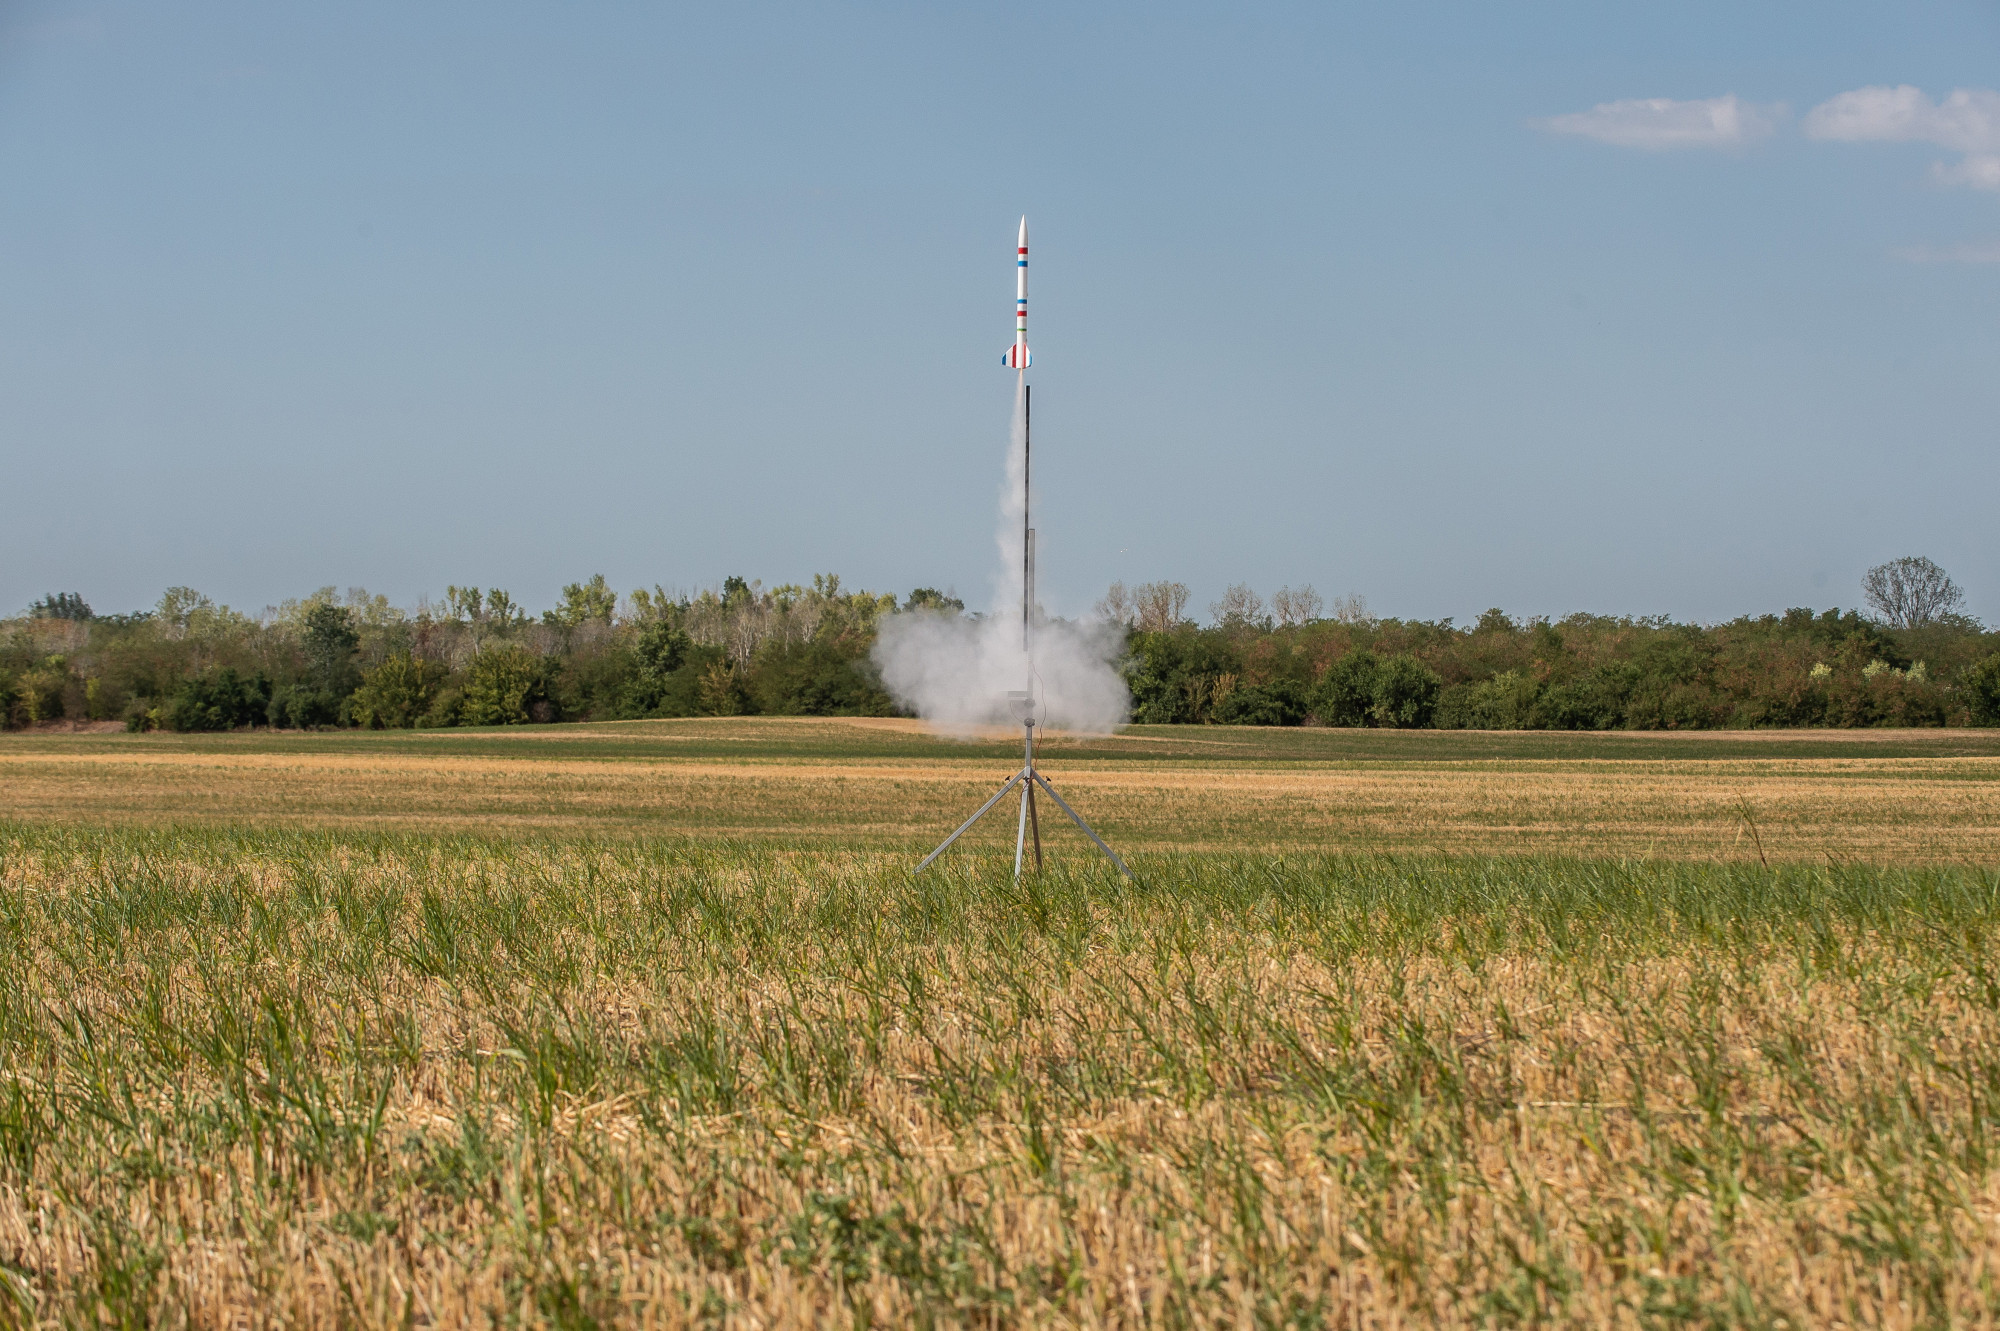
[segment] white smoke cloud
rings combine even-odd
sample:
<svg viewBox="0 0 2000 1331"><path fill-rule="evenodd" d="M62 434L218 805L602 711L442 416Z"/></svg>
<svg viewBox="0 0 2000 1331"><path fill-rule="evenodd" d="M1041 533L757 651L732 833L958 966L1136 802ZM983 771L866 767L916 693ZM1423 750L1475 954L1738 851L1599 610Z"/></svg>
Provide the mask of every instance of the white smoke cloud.
<svg viewBox="0 0 2000 1331"><path fill-rule="evenodd" d="M1039 726L1090 733L1108 733L1127 720L1130 698L1124 682L1111 664L1122 647L1123 628L1115 625L1046 620L1035 625L1032 666L1022 646L1018 608L1013 615L991 615L975 619L924 612L895 615L882 622L874 656L891 696L942 732L964 736L986 726L1018 727L1020 718L1009 710L1006 694L1034 685Z"/></svg>
<svg viewBox="0 0 2000 1331"><path fill-rule="evenodd" d="M993 583L993 612L975 619L927 612L894 615L881 622L873 657L891 697L942 732L967 736L983 726L1018 726L1021 718L1008 706L1007 693L1030 690L1036 699L1039 727L1105 734L1124 723L1129 714L1130 694L1113 664L1123 647L1123 625L1049 620L1037 613L1025 645L1022 618L1024 474L1028 465L1024 403L1017 397L996 536L1000 561Z"/></svg>

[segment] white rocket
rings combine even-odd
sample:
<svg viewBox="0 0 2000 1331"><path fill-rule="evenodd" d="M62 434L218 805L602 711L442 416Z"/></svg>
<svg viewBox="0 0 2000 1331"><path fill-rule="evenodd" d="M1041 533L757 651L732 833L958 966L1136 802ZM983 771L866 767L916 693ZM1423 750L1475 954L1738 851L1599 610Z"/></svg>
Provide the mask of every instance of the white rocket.
<svg viewBox="0 0 2000 1331"><path fill-rule="evenodd" d="M1026 221L1023 216L1019 228L1017 259L1017 303L1015 339L1003 356L1003 364L1023 371L1031 365L1031 356L1027 343L1027 291L1028 237Z"/></svg>

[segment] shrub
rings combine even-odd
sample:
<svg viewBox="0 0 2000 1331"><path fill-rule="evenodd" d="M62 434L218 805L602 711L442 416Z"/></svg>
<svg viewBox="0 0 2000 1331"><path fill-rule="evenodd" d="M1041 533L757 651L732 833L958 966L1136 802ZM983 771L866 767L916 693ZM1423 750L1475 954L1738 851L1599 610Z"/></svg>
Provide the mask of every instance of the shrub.
<svg viewBox="0 0 2000 1331"><path fill-rule="evenodd" d="M552 680L552 693L565 717L592 720L618 719L636 714L628 708L627 698L637 673L632 646L614 638L602 626L594 623L574 632L573 641L592 633L603 633L603 642L587 642L556 659Z"/></svg>
<svg viewBox="0 0 2000 1331"><path fill-rule="evenodd" d="M364 677L361 686L348 702L348 718L355 725L367 729L412 728L430 711L443 687L448 672L442 665L405 652L391 655Z"/></svg>
<svg viewBox="0 0 2000 1331"><path fill-rule="evenodd" d="M1697 683L1670 684L1662 688L1659 681L1644 681L1625 706L1625 726L1631 729L1659 729L1680 730L1719 725L1726 716L1726 708L1718 705L1723 701L1714 692Z"/></svg>
<svg viewBox="0 0 2000 1331"><path fill-rule="evenodd" d="M292 684L277 687L272 693L266 714L269 724L276 728L309 729L336 725L340 718L341 703L331 690L307 684Z"/></svg>
<svg viewBox="0 0 2000 1331"><path fill-rule="evenodd" d="M1574 679L1548 687L1535 702L1530 714L1530 725L1542 728L1572 730L1606 730L1619 727L1625 720L1627 702L1639 683L1639 670L1630 664L1617 663L1592 670Z"/></svg>
<svg viewBox="0 0 2000 1331"><path fill-rule="evenodd" d="M706 716L736 716L744 711L744 695L738 672L727 660L718 657L709 661L701 673L698 692L699 714Z"/></svg>
<svg viewBox="0 0 2000 1331"><path fill-rule="evenodd" d="M769 643L759 651L745 684L747 694L757 712L778 715L892 715L893 702L881 687L867 654L868 641L857 636L851 640L816 638L800 644Z"/></svg>
<svg viewBox="0 0 2000 1331"><path fill-rule="evenodd" d="M1439 700L1442 684L1440 677L1419 659L1408 653L1391 658L1376 673L1369 715L1376 725L1400 728L1422 728L1430 725Z"/></svg>
<svg viewBox="0 0 2000 1331"><path fill-rule="evenodd" d="M1311 711L1324 724L1331 726L1362 726L1368 724L1376 703L1377 678L1383 665L1373 653L1364 649L1348 653L1331 664L1323 674L1311 697Z"/></svg>
<svg viewBox="0 0 2000 1331"><path fill-rule="evenodd" d="M232 667L212 668L183 682L161 715L167 729L186 732L223 731L256 724L267 717L272 695L270 682L261 673L244 677Z"/></svg>
<svg viewBox="0 0 2000 1331"><path fill-rule="evenodd" d="M1460 729L1475 728L1473 720L1473 699L1480 685L1468 683L1461 683L1444 688L1441 692L1438 705L1433 715L1433 725L1442 729Z"/></svg>
<svg viewBox="0 0 2000 1331"><path fill-rule="evenodd" d="M10 691L12 695L7 717L12 724L25 725L62 718L65 714L65 696L71 678L65 660L60 656L48 658L34 668L24 671L13 680Z"/></svg>
<svg viewBox="0 0 2000 1331"><path fill-rule="evenodd" d="M464 697L462 687L457 684L448 684L439 690L429 709L416 721L416 728L430 728L453 727L461 724Z"/></svg>
<svg viewBox="0 0 2000 1331"><path fill-rule="evenodd" d="M1128 638L1128 655L1121 668L1132 696L1134 721L1147 724L1198 723L1209 721L1219 693L1225 700L1230 690L1219 687L1225 677L1232 678L1240 672L1240 654L1227 635L1183 624L1168 631L1137 631Z"/></svg>
<svg viewBox="0 0 2000 1331"><path fill-rule="evenodd" d="M1528 728L1542 687L1533 677L1519 671L1508 671L1486 680L1456 686L1442 692L1433 723L1441 728L1455 728L1497 730Z"/></svg>
<svg viewBox="0 0 2000 1331"><path fill-rule="evenodd" d="M1973 722L1980 725L2000 725L2000 653L1983 659L1964 674L1963 684Z"/></svg>
<svg viewBox="0 0 2000 1331"><path fill-rule="evenodd" d="M1301 724L1307 714L1305 690L1294 680L1278 679L1262 686L1241 686L1231 691L1216 710L1215 719L1221 724L1264 726L1295 726Z"/></svg>
<svg viewBox="0 0 2000 1331"><path fill-rule="evenodd" d="M458 724L472 726L524 724L534 720L554 720L543 662L520 647L511 645L479 653L467 671L457 715Z"/></svg>

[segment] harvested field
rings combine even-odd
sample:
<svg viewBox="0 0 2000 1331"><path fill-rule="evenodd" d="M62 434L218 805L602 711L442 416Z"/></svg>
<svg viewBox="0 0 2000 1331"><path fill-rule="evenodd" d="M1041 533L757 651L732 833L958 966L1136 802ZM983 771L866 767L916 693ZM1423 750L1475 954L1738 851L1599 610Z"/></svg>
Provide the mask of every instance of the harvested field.
<svg viewBox="0 0 2000 1331"><path fill-rule="evenodd" d="M863 852L765 854L596 842L17 830L0 847L0 929L11 972L0 996L0 1275L22 1320L234 1326L269 1321L443 1325L1155 1324L1986 1325L1999 1272L2000 882L1990 872L1502 859L1189 857L1144 865L1136 889L1100 871L1010 881L961 869L912 881L901 861Z"/></svg>
<svg viewBox="0 0 2000 1331"><path fill-rule="evenodd" d="M1994 862L2000 855L2000 735L1960 731L1597 736L1246 730L1143 727L1110 739L1058 739L1046 748L1050 777L1085 804L1099 828L1133 850L1334 849L1758 859ZM129 823L581 833L917 849L953 826L1019 761L1012 739L962 743L928 737L910 723L757 719L559 727L536 731L304 736L19 736L0 739L0 817ZM1012 835L997 819L971 839L989 846Z"/></svg>
<svg viewBox="0 0 2000 1331"><path fill-rule="evenodd" d="M992 851L1011 823L919 878L910 860L1008 770L1009 743L945 744L900 726L733 721L436 736L6 736L0 748L0 1193L0 1322L27 1325L807 1326L824 1324L1494 1326L1991 1326L2000 1303L2000 884L1994 852L1996 736L1965 735L1598 737L1168 730L1051 745L1050 772L1133 855L1134 884L1072 848L1017 885Z"/></svg>

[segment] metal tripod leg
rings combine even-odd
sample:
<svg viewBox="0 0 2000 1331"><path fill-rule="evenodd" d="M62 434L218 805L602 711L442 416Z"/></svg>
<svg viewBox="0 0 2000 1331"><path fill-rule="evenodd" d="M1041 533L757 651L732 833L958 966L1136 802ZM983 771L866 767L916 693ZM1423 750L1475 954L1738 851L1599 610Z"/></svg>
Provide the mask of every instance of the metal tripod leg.
<svg viewBox="0 0 2000 1331"><path fill-rule="evenodd" d="M1022 774L1031 778L1034 783L1039 785L1114 864L1129 881L1134 877L1118 856L1062 798L1039 773L1029 771Z"/></svg>
<svg viewBox="0 0 2000 1331"><path fill-rule="evenodd" d="M1036 873L1041 872L1043 867L1042 850L1037 813L1034 801L1034 783L1031 781L1024 786L1024 793L1027 803L1028 822L1034 849Z"/></svg>
<svg viewBox="0 0 2000 1331"><path fill-rule="evenodd" d="M1022 787L1022 801L1018 823L1014 875L1017 882L1022 872L1025 848L1030 828L1034 833L1035 870L1039 873L1042 868L1042 855L1038 821L1034 804L1034 780L1036 776L1034 760L1034 720L1030 717L1024 719L1024 764L1022 775L1027 778Z"/></svg>
<svg viewBox="0 0 2000 1331"><path fill-rule="evenodd" d="M1017 825L1017 839L1014 863L1014 876L1017 881L1021 875L1026 838L1029 802L1031 798L1032 781L1023 782L1020 809ZM1031 772L1032 768L1024 768L1024 773Z"/></svg>
<svg viewBox="0 0 2000 1331"><path fill-rule="evenodd" d="M962 835L974 825L1012 789L1028 777L1029 773L1026 768L1018 772L969 818L926 857L915 869L920 872L947 849Z"/></svg>

